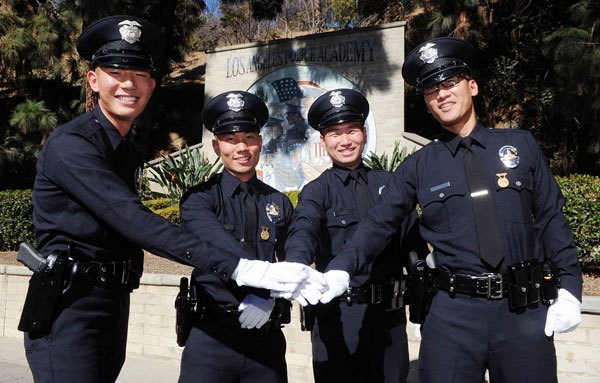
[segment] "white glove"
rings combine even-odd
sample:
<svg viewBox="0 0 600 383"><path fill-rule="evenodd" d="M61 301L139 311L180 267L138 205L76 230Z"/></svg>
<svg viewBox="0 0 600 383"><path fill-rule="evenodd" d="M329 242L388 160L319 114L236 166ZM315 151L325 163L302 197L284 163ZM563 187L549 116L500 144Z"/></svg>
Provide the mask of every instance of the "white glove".
<svg viewBox="0 0 600 383"><path fill-rule="evenodd" d="M274 291L291 293L298 289L299 285L308 277L310 267L299 263L284 262L270 263L265 261L249 260L241 258L238 264L232 275L232 279L236 280L237 284L241 286L247 285L248 286L268 289Z"/></svg>
<svg viewBox="0 0 600 383"><path fill-rule="evenodd" d="M270 297L279 298L284 298L289 300L293 299L303 306L310 304L314 305L318 303L322 292L326 290L327 283L323 274L309 267L309 275L307 279L301 283L298 289L291 293L272 292Z"/></svg>
<svg viewBox="0 0 600 383"><path fill-rule="evenodd" d="M268 321L275 303L275 299L264 299L252 294L248 294L239 305L238 309L241 313L239 319L242 328L250 329L255 328L259 329Z"/></svg>
<svg viewBox="0 0 600 383"><path fill-rule="evenodd" d="M421 325L416 323L414 325L414 336L418 339L422 338L421 337L421 333L420 329Z"/></svg>
<svg viewBox="0 0 600 383"><path fill-rule="evenodd" d="M565 289L559 289L558 297L548 309L545 327L544 331L546 336L550 337L555 332L560 333L573 331L578 326L581 321L581 309L580 311L581 302Z"/></svg>
<svg viewBox="0 0 600 383"><path fill-rule="evenodd" d="M344 271L340 270L331 270L323 274L327 282L327 289L323 292L321 297L320 302L325 304L328 303L335 298L343 294L349 287L350 277L348 273Z"/></svg>

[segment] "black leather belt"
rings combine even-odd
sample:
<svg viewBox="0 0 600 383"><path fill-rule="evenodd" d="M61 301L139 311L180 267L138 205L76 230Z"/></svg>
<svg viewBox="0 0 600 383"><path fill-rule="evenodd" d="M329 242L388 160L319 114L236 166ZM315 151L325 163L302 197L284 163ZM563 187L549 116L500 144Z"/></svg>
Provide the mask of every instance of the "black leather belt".
<svg viewBox="0 0 600 383"><path fill-rule="evenodd" d="M383 304L386 310L395 310L404 307L404 295L407 290L407 280L405 276L400 277L391 277L386 283L380 284L368 284L357 287L349 287L346 292L339 297L340 301L344 302L350 306L355 303L360 304Z"/></svg>
<svg viewBox="0 0 600 383"><path fill-rule="evenodd" d="M131 290L137 289L139 286L139 282L141 275L141 273L133 268L131 260L117 261L75 261L81 269L86 278L95 284L102 287L112 287L127 286Z"/></svg>
<svg viewBox="0 0 600 383"><path fill-rule="evenodd" d="M434 281L435 286L452 294L456 293L469 295L477 297L484 297L488 299L502 299L508 296L507 281L505 275L501 274L490 273L475 275L470 275L449 273L439 269Z"/></svg>

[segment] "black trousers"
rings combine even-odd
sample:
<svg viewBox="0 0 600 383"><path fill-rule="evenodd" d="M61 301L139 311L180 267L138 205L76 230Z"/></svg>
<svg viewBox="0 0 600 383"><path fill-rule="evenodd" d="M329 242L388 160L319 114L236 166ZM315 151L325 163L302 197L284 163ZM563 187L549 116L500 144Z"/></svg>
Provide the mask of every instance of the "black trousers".
<svg viewBox="0 0 600 383"><path fill-rule="evenodd" d="M386 312L381 305L354 304L351 306L338 301L323 305L317 305L316 318L312 333L313 363L315 383L359 383L369 382L402 383L406 382L409 368L408 348L406 330L406 317L404 309Z"/></svg>
<svg viewBox="0 0 600 383"><path fill-rule="evenodd" d="M25 333L25 342L26 357L36 383L62 383L66 382L111 383L116 381L125 359L130 298L129 290L125 288L117 288L109 289L82 283L72 287L61 299L58 314L50 330L43 332L35 332Z"/></svg>
<svg viewBox="0 0 600 383"><path fill-rule="evenodd" d="M553 338L545 337L544 330L547 311L547 307L540 304L515 312L509 312L508 299L490 300L458 294L452 299L445 291L439 291L433 299L431 309L421 330L422 338L419 358L421 383L483 383L486 369L489 370L490 383L557 383L557 366Z"/></svg>
<svg viewBox="0 0 600 383"><path fill-rule="evenodd" d="M212 320L201 320L191 331L182 355L179 383L287 383L287 368L285 358L286 344L282 329L275 329L265 335L259 335L256 330L249 330Z"/></svg>

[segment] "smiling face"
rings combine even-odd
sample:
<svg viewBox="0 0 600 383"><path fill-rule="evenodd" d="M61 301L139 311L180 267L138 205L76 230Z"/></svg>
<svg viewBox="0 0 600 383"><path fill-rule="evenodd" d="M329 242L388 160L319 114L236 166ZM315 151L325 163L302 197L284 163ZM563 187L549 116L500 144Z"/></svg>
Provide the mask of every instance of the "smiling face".
<svg viewBox="0 0 600 383"><path fill-rule="evenodd" d="M217 135L213 140L212 145L215 153L220 156L224 166L227 170L243 182L250 180L255 175L255 169L258 163L262 144L262 138L257 131L250 132L241 132Z"/></svg>
<svg viewBox="0 0 600 383"><path fill-rule="evenodd" d="M322 130L321 140L331 160L336 164L352 170L357 168L360 164L362 160L362 154L366 141L366 130L361 121L355 121L334 125L326 128Z"/></svg>
<svg viewBox="0 0 600 383"><path fill-rule="evenodd" d="M122 69L98 66L94 71L88 71L87 78L91 89L99 95L99 105L105 115L112 124L119 130L122 136L126 135L134 119L142 113L152 94L155 85L155 81L147 71L137 70Z"/></svg>
<svg viewBox="0 0 600 383"><path fill-rule="evenodd" d="M438 91L424 96L428 110L437 121L446 129L456 134L463 136L467 136L473 129L477 121L472 98L478 94L478 86L475 80L462 78L455 86L448 88L441 87Z"/></svg>

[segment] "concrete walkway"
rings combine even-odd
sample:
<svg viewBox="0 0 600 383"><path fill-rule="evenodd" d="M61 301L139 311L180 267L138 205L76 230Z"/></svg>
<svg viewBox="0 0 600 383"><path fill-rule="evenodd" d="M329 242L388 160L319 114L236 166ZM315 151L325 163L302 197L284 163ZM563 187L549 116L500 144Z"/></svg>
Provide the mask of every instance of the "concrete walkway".
<svg viewBox="0 0 600 383"><path fill-rule="evenodd" d="M149 358L143 358L127 357L124 365L117 382L120 383L162 383L177 382L179 374L179 361L173 360L165 360ZM33 379L25 357L24 349L22 341L14 338L0 337L0 382L7 383L33 383Z"/></svg>

